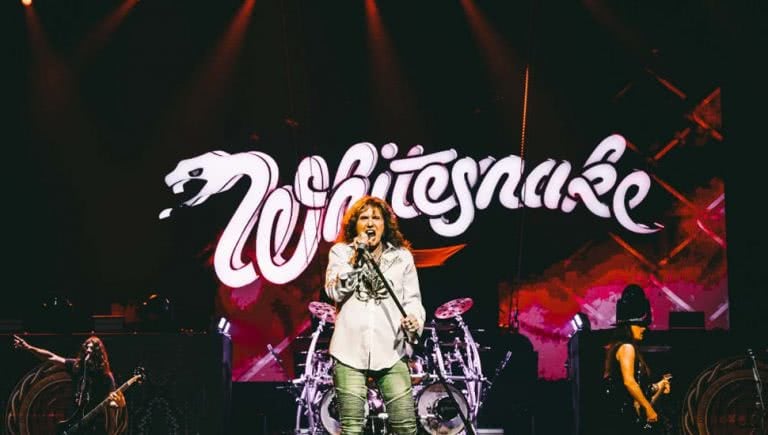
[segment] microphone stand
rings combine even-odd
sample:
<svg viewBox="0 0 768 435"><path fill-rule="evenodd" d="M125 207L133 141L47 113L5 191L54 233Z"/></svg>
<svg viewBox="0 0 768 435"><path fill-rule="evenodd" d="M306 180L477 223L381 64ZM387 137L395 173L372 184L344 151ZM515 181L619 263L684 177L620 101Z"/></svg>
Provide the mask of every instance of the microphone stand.
<svg viewBox="0 0 768 435"><path fill-rule="evenodd" d="M85 406L84 399L85 391L87 383L88 369L88 362L92 352L87 352L83 360L82 366L81 370L82 374L78 388L76 403L79 408L77 412L81 412L85 413L84 404Z"/></svg>
<svg viewBox="0 0 768 435"><path fill-rule="evenodd" d="M363 254L363 258L372 268L383 283L388 293L395 303L402 317L406 317L407 314L401 304L390 285L388 280L384 276L375 260L372 258L370 253L366 250L360 250ZM408 342L415 347L419 345L419 337L414 333L410 333L404 330L405 335Z"/></svg>

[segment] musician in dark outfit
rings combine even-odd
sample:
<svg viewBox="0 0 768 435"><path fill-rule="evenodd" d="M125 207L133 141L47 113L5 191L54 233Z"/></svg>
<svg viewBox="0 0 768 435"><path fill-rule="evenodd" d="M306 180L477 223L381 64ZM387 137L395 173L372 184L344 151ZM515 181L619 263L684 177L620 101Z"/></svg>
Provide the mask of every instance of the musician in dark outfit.
<svg viewBox="0 0 768 435"><path fill-rule="evenodd" d="M650 383L651 371L638 347L652 319L650 305L642 288L635 284L630 284L624 290L616 305L616 332L614 338L606 347L606 354L604 380L609 397L606 401L608 426L616 429L610 433L623 434L635 434L644 433L658 421L659 417L653 406L653 402L662 394L669 394L671 390L669 381L666 376L656 383Z"/></svg>
<svg viewBox="0 0 768 435"><path fill-rule="evenodd" d="M48 361L61 366L72 376L74 396L72 415L77 414L76 418L80 418L103 401L108 398L105 410L96 413L77 433L95 435L114 435L125 431L125 418L122 424L118 425L118 413L125 408L125 399L121 392L117 391L115 381L110 367L108 355L103 342L97 336L90 336L84 341L76 358L65 358L45 349L39 348L31 345L18 336L14 336L14 347L29 351L41 360Z"/></svg>

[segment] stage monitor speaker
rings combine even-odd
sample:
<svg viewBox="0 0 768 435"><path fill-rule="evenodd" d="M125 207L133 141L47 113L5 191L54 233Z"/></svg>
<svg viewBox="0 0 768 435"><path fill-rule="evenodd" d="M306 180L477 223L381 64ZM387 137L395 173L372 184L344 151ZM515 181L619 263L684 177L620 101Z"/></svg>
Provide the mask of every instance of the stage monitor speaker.
<svg viewBox="0 0 768 435"><path fill-rule="evenodd" d="M117 385L121 385L132 376L137 367L143 368L147 377L143 383L132 385L125 393L128 410L128 429L126 433L160 435L225 434L230 432L231 382L231 339L222 334L193 333L98 333L106 347ZM55 399L56 394L71 394L71 387L51 378L49 391L45 395L47 374L60 378L62 373L40 371L41 363L30 353L13 349L13 335L5 334L5 340L0 346L4 363L4 375L0 384L0 398L6 416L1 433L11 435L27 435L37 433L32 425L35 420L48 427L45 405L44 400L71 400L71 397ZM75 357L81 344L91 334L31 334L23 337L33 346L48 349L64 357ZM35 391L35 397L29 397L29 391Z"/></svg>
<svg viewBox="0 0 768 435"><path fill-rule="evenodd" d="M704 312L700 311L670 311L668 321L670 329L705 329L705 319Z"/></svg>

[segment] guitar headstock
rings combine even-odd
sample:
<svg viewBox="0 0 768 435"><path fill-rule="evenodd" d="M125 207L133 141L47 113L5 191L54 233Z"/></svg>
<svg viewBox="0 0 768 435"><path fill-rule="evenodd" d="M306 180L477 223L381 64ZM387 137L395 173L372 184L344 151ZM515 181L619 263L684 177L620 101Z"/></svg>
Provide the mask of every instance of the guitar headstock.
<svg viewBox="0 0 768 435"><path fill-rule="evenodd" d="M146 380L146 372L144 368L140 366L139 366L134 369L132 380L133 378L134 382L136 382L141 383Z"/></svg>

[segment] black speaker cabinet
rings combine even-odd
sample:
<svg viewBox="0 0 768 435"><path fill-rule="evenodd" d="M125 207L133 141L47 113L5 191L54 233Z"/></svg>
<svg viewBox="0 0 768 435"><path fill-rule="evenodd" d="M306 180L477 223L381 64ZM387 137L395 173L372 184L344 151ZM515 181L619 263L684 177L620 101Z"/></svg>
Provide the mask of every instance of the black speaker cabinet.
<svg viewBox="0 0 768 435"><path fill-rule="evenodd" d="M653 373L654 381L666 373L672 374L672 393L657 406L670 420L673 426L674 433L682 433L681 424L685 398L694 380L711 365L725 358L744 356L750 346L745 341L724 330L697 330L682 330L646 331L644 340L640 345L640 349ZM568 346L568 376L571 383L572 401L574 412L574 435L589 435L599 433L606 428L601 426L603 414L602 405L602 377L605 360L605 347L611 339L614 329L591 331L580 331L570 338Z"/></svg>
<svg viewBox="0 0 768 435"><path fill-rule="evenodd" d="M125 392L128 410L127 434L220 434L229 433L231 390L231 340L225 335L201 333L100 333L109 355L112 368L118 386L132 377L137 367L143 368L146 375L144 382L132 385ZM42 370L45 366L30 353L13 349L13 335L7 334L0 345L4 371L0 385L0 398L5 417L1 434L18 435L41 433L33 428L34 424L49 426L56 413L46 407L71 399L71 388L69 382L57 381L61 374ZM30 345L47 349L65 357L75 357L80 345L90 334L31 334L24 337Z"/></svg>

